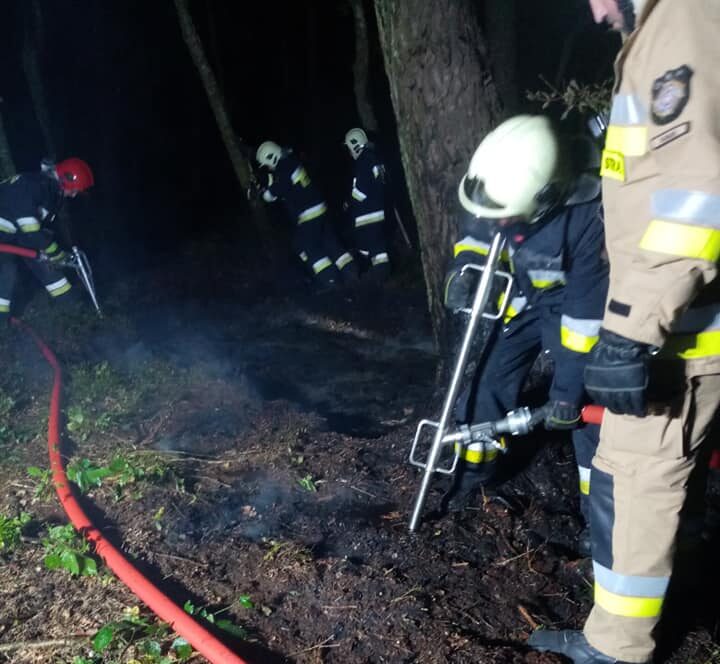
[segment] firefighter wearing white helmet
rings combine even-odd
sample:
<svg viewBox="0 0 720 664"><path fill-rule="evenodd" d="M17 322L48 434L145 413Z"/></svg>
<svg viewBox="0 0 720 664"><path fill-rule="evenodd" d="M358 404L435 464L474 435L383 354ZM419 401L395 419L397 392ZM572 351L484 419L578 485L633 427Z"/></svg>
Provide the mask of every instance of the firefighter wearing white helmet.
<svg viewBox="0 0 720 664"><path fill-rule="evenodd" d="M506 233L508 247L502 258L505 270L514 272L515 282L502 327L494 332L486 361L478 367L470 387L458 399L455 418L462 424L499 419L520 405L524 381L541 350L551 351L556 366L545 410L545 428L571 429L576 455L582 511L587 522L590 465L598 439L597 426L578 427L581 407L586 401L582 376L588 352L596 342L608 284L608 267L603 257L604 237L599 198L599 177L585 174L565 154L549 122L543 117L520 116L510 119L486 136L476 151L459 188L460 203L469 213L461 220L459 238L454 247L454 257L446 280L445 305L455 311L469 306L478 279L470 272L460 273L465 264L484 264L494 231ZM449 509L458 510L471 504L482 486L493 479L500 460L496 446L474 443L459 450L462 463L457 485L450 495ZM578 532L577 552L588 556L589 532L581 528Z"/></svg>
<svg viewBox="0 0 720 664"><path fill-rule="evenodd" d="M354 161L353 178L346 207L352 220L354 242L359 252L366 260L368 269L362 278L374 283L381 283L389 276L390 264L385 231L385 169L376 152L373 144L369 141L365 131L359 128L353 128L346 133L344 143Z"/></svg>
<svg viewBox="0 0 720 664"><path fill-rule="evenodd" d="M347 283L354 283L357 279L357 270L352 254L343 248L335 236L329 216L327 205L321 193L312 182L304 166L290 149L284 149L274 141L265 141L257 148L256 161L267 170L265 183L261 191L262 199L268 203L281 200L294 224L293 249L311 276L318 291L325 290Z"/></svg>
<svg viewBox="0 0 720 664"><path fill-rule="evenodd" d="M527 643L535 649L560 653L576 664L644 663L652 661L658 636L677 614L665 603L669 593L693 599L707 582L707 572L698 562L704 554L697 521L703 518L707 458L713 449L720 401L720 127L720 4L715 0L589 0L594 19L633 35L626 39L616 61L617 78L601 169L608 253L612 276L598 341L586 365L585 382L588 392L605 410L600 443L593 461L591 502L594 605L582 631L538 630Z"/></svg>

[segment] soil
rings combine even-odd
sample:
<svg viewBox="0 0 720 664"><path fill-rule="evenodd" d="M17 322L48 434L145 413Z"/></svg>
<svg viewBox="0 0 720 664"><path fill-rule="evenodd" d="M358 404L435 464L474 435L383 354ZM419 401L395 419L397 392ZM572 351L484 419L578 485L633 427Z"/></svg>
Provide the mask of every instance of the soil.
<svg viewBox="0 0 720 664"><path fill-rule="evenodd" d="M145 482L119 496L104 485L81 498L105 533L181 605L188 600L245 628L244 641L217 630L224 640L251 663L560 663L560 657L530 652L524 642L535 627L579 628L592 606L592 564L573 553L579 529L576 470L568 439L546 434L515 441L507 481L491 487L462 513L444 514L438 509L448 481L439 478L433 483L420 530L410 535L407 522L422 476L406 461L418 420L437 416L441 403L434 386L436 366L423 293L399 272L385 286L317 296L307 294L291 271L258 277L257 265L236 265L229 254L208 268L206 249L193 247L184 255L118 284L105 284L106 320L71 324L36 297L24 315L57 351L68 375L80 364L104 362L130 376L146 361L159 361L176 372L125 419L81 439L68 432L63 447L69 459L87 458L99 463L119 453L146 451L164 459L172 471L163 481ZM140 602L102 569L98 577L77 577L44 568L41 543L48 525L66 521L54 498L36 498L24 467L46 465L42 426L35 435L3 443L1 515L33 514L21 546L3 556L0 572L0 662L70 662L89 651L88 637ZM4 342L16 365L11 379L22 384L17 417L26 421L43 421L49 396L49 373L27 340L13 335ZM716 621L699 594L692 595L693 621L673 621L680 638L668 644L669 663L714 662ZM2 651L4 645L72 638L73 644ZM139 661L131 645L108 661ZM705 576L704 585L710 608L714 579ZM237 600L249 595L250 607Z"/></svg>

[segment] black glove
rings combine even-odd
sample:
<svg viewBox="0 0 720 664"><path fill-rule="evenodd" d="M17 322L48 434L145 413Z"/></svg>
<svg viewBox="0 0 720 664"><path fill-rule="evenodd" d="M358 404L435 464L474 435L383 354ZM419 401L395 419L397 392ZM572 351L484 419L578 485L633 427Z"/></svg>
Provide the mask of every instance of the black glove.
<svg viewBox="0 0 720 664"><path fill-rule="evenodd" d="M461 274L461 266L449 272L445 280L444 301L445 307L452 310L456 310L464 308L468 308L472 306L472 299L476 291L478 280L478 272L474 270L467 270Z"/></svg>
<svg viewBox="0 0 720 664"><path fill-rule="evenodd" d="M544 427L548 430L571 430L577 428L581 418L580 410L576 405L560 401L550 401L543 407L544 415L543 421Z"/></svg>
<svg viewBox="0 0 720 664"><path fill-rule="evenodd" d="M646 344L634 341L601 328L599 341L593 348L584 372L586 390L596 403L606 407L613 413L632 415L642 417L647 413L648 366L652 347Z"/></svg>

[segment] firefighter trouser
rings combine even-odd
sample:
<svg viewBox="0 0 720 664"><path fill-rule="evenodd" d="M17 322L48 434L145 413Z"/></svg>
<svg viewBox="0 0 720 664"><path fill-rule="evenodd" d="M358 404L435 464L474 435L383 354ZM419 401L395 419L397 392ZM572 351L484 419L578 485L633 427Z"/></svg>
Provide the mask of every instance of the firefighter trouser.
<svg viewBox="0 0 720 664"><path fill-rule="evenodd" d="M560 339L560 314L549 308L524 310L491 340L492 347L482 370L477 373L470 389L459 399L456 417L460 423L473 423L503 418L509 411L520 407L520 398L523 387L536 358L542 349L547 349L557 358ZM588 501L591 463L598 442L599 426L587 425L571 431L578 469L582 513L588 518ZM491 459L477 453L470 444L464 452L464 470L479 472L483 476L488 475L488 468L482 468L480 464L495 460L496 454L490 453Z"/></svg>
<svg viewBox="0 0 720 664"><path fill-rule="evenodd" d="M52 268L50 264L38 262L34 260L22 259L30 270L43 285L52 298L61 297L70 291L71 285L65 276L60 272ZM0 316L5 317L10 313L13 293L17 276L17 257L0 253Z"/></svg>
<svg viewBox="0 0 720 664"><path fill-rule="evenodd" d="M671 574L677 535L686 521L695 513L704 493L706 459L710 451L709 435L720 404L720 373L690 377L681 377L675 384L684 386L684 391L663 410L642 418L605 413L597 453L593 462L590 503L595 581L595 604L585 626L585 634L589 642L602 653L625 662L647 662L655 646L651 633L660 618Z"/></svg>
<svg viewBox="0 0 720 664"><path fill-rule="evenodd" d="M354 240L358 251L368 259L369 271L374 277L388 277L390 264L385 235L384 213L380 211L372 215L362 215L353 219Z"/></svg>
<svg viewBox="0 0 720 664"><path fill-rule="evenodd" d="M293 248L317 283L322 286L326 286L339 283L339 274L346 274L355 270L354 260L350 253L343 250L340 244L335 238L329 224L328 215L324 214L318 217L301 223L297 223L293 240Z"/></svg>

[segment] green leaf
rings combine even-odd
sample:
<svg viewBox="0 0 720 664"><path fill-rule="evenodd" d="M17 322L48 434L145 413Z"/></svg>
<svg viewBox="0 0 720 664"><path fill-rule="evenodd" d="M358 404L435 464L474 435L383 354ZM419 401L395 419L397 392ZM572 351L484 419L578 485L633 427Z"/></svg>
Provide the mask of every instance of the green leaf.
<svg viewBox="0 0 720 664"><path fill-rule="evenodd" d="M144 654L155 656L161 656L162 652L161 645L156 641L152 640L148 640L143 643L142 647Z"/></svg>
<svg viewBox="0 0 720 664"><path fill-rule="evenodd" d="M50 570L54 570L60 568L62 564L59 554L54 554L49 554L44 557L44 563L46 568Z"/></svg>
<svg viewBox="0 0 720 664"><path fill-rule="evenodd" d="M97 563L93 558L87 557L83 557L83 566L82 571L83 575L88 576L97 576Z"/></svg>
<svg viewBox="0 0 720 664"><path fill-rule="evenodd" d="M247 609L253 609L255 605L252 601L249 595L245 594L239 596L238 601L240 605Z"/></svg>
<svg viewBox="0 0 720 664"><path fill-rule="evenodd" d="M173 642L171 647L181 661L185 661L192 656L193 650L189 643L184 639L178 636Z"/></svg>
<svg viewBox="0 0 720 664"><path fill-rule="evenodd" d="M247 631L242 627L234 623L230 620L226 619L221 619L216 622L217 627L239 638L244 639L247 637Z"/></svg>
<svg viewBox="0 0 720 664"><path fill-rule="evenodd" d="M43 479L47 471L35 466L27 467L27 474L31 477L38 479Z"/></svg>
<svg viewBox="0 0 720 664"><path fill-rule="evenodd" d="M79 575L81 568L79 557L76 553L70 550L63 550L60 555L61 566L73 575Z"/></svg>
<svg viewBox="0 0 720 664"><path fill-rule="evenodd" d="M188 600L184 603L183 608L185 612L191 615L195 615L195 607L193 603L189 600Z"/></svg>
<svg viewBox="0 0 720 664"><path fill-rule="evenodd" d="M92 640L92 645L94 650L99 653L104 652L112 642L115 636L116 630L116 625L112 624L108 624L101 628L95 635Z"/></svg>

